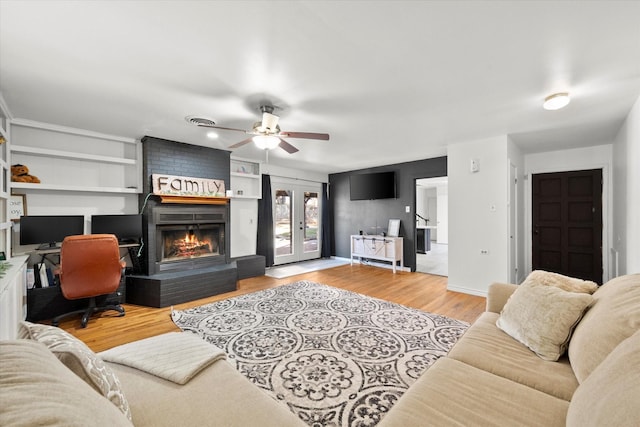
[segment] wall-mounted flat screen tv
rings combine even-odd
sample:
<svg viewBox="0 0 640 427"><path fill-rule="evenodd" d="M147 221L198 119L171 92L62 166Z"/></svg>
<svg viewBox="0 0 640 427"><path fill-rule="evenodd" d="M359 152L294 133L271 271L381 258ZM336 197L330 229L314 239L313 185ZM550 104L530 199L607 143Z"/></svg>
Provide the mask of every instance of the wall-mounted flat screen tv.
<svg viewBox="0 0 640 427"><path fill-rule="evenodd" d="M113 215L93 215L91 218L91 234L114 234L121 243L138 243L142 235L142 215L138 214L117 214Z"/></svg>
<svg viewBox="0 0 640 427"><path fill-rule="evenodd" d="M73 215L69 216L22 216L20 219L20 245L41 244L40 248L49 247L57 247L59 243L63 241L66 236L75 235L82 235L84 232L84 216L80 215Z"/></svg>
<svg viewBox="0 0 640 427"><path fill-rule="evenodd" d="M350 200L366 200L381 199L396 198L396 179L394 170L389 172L368 173L362 174L355 174L350 176Z"/></svg>

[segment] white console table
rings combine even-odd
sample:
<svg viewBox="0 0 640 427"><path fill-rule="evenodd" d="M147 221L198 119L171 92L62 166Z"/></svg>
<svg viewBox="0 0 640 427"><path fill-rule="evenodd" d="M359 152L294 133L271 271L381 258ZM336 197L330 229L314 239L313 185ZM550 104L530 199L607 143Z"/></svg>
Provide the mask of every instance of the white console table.
<svg viewBox="0 0 640 427"><path fill-rule="evenodd" d="M353 263L354 257L362 259L363 258L390 261L392 264L393 274L396 270L397 262L400 261L400 269L403 269L403 237L390 237L378 235L351 235L351 266Z"/></svg>

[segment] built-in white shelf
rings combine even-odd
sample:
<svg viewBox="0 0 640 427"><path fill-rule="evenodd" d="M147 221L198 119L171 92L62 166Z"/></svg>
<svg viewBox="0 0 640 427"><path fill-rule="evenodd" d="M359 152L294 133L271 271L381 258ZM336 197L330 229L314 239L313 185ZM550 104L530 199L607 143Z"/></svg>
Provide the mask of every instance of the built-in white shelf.
<svg viewBox="0 0 640 427"><path fill-rule="evenodd" d="M23 153L41 156L70 159L74 159L104 163L111 163L129 165L135 165L138 161L135 159L105 156L59 150L45 149L36 147L32 147L14 144L11 148L12 153Z"/></svg>
<svg viewBox="0 0 640 427"><path fill-rule="evenodd" d="M65 191L88 192L120 193L139 193L137 188L107 187L98 186L93 187L87 186L59 185L53 184L12 182L12 188L30 191Z"/></svg>
<svg viewBox="0 0 640 427"><path fill-rule="evenodd" d="M22 119L11 119L12 144L9 146L12 162L26 165L29 169L29 173L39 178L42 183L11 182L10 189L25 193L43 193L49 191L67 191L71 192L136 194L142 192L142 145L135 139Z"/></svg>
<svg viewBox="0 0 640 427"><path fill-rule="evenodd" d="M260 163L247 159L231 158L230 163L230 188L233 192L233 199L261 199L261 184Z"/></svg>

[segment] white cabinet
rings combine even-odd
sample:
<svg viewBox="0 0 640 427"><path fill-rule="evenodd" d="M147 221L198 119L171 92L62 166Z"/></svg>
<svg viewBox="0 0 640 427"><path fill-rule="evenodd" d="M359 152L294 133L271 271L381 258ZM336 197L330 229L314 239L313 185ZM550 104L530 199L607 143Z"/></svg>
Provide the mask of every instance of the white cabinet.
<svg viewBox="0 0 640 427"><path fill-rule="evenodd" d="M233 198L261 199L261 180L260 163L246 159L236 158L230 160L230 188L233 192Z"/></svg>
<svg viewBox="0 0 640 427"><path fill-rule="evenodd" d="M69 191L103 193L129 193L134 194L142 192L142 145L135 139L109 135L78 129L14 118L11 122L12 143L10 147L12 164L25 164L29 168L30 174L37 176L41 183L11 182L11 189L19 189L21 193L36 191Z"/></svg>
<svg viewBox="0 0 640 427"><path fill-rule="evenodd" d="M5 340L16 339L18 328L18 323L26 318L26 263L29 256L12 257L9 261L1 261L9 266L3 273L0 279L0 340Z"/></svg>
<svg viewBox="0 0 640 427"><path fill-rule="evenodd" d="M351 264L353 264L354 257L362 259L372 259L386 261L391 261L393 272L396 273L397 262L400 262L400 269L404 269L403 260L403 237L390 237L375 235L371 236L367 235L351 235Z"/></svg>

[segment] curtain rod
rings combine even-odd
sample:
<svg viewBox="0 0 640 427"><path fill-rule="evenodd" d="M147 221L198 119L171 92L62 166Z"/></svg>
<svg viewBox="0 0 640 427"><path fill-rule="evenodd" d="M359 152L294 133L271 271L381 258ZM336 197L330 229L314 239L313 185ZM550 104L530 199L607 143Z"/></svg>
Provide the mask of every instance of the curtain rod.
<svg viewBox="0 0 640 427"><path fill-rule="evenodd" d="M325 183L322 181L314 181L314 180L298 178L285 176L269 174L264 174L267 175L268 175L272 177L282 178L300 181L304 181L314 183Z"/></svg>

